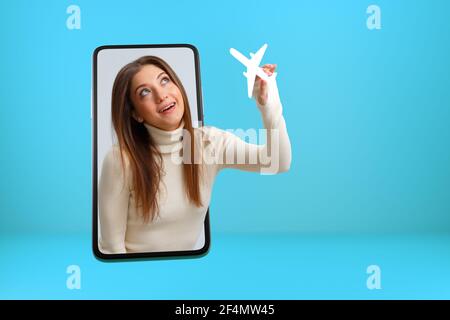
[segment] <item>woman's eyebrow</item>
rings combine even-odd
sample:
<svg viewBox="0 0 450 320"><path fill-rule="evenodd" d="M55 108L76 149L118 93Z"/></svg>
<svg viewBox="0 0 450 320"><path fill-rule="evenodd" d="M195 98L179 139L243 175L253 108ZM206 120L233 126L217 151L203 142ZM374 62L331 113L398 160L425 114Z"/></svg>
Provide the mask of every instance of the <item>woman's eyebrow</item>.
<svg viewBox="0 0 450 320"><path fill-rule="evenodd" d="M162 72L158 75L156 79L161 78L159 77L167 72L164 71Z"/></svg>
<svg viewBox="0 0 450 320"><path fill-rule="evenodd" d="M149 85L145 83L140 85L135 89L135 94L136 92L140 87L148 85L147 86ZM162 71L164 72L162 72L155 78L158 79L159 79L162 75L166 73L167 72Z"/></svg>

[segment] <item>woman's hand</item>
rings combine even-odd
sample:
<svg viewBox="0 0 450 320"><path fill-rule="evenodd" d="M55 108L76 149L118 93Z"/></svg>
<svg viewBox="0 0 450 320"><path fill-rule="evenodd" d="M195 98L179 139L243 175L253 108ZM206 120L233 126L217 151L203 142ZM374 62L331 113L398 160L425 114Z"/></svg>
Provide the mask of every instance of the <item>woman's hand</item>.
<svg viewBox="0 0 450 320"><path fill-rule="evenodd" d="M267 102L268 97L267 82L259 77L260 76L256 76L254 94L255 98L260 105L265 105ZM270 77L274 73L277 66L276 64L265 64L262 68L265 73Z"/></svg>

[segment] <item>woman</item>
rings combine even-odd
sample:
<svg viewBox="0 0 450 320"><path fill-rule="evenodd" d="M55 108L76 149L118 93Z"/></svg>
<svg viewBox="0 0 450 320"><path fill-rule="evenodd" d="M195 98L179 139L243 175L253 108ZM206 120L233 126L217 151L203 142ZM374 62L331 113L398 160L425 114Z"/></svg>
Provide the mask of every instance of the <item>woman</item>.
<svg viewBox="0 0 450 320"><path fill-rule="evenodd" d="M266 65L262 68L269 76L270 81L264 81L258 77L255 82L254 96L261 112L265 128L268 129L266 145L248 144L232 133L213 127L193 128L188 100L182 84L176 74L166 62L156 56L144 56L128 64L121 69L115 79L112 96L112 121L118 142L104 158L99 187L99 217L100 229L99 248L104 253L121 253L193 250L202 231L215 177L221 169L227 168L274 173L288 171L291 160L291 149L274 76L276 65ZM241 159L257 159L249 164Z"/></svg>

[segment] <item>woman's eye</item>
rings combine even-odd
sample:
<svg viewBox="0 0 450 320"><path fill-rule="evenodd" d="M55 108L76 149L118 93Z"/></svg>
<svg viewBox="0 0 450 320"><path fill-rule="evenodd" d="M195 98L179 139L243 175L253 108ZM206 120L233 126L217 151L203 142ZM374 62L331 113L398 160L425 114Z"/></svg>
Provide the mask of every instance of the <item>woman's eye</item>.
<svg viewBox="0 0 450 320"><path fill-rule="evenodd" d="M143 89L140 93L141 98L142 97L144 97L149 93L151 92L147 89Z"/></svg>
<svg viewBox="0 0 450 320"><path fill-rule="evenodd" d="M165 85L166 84L171 81L170 80L168 77L164 77L161 81L161 84Z"/></svg>

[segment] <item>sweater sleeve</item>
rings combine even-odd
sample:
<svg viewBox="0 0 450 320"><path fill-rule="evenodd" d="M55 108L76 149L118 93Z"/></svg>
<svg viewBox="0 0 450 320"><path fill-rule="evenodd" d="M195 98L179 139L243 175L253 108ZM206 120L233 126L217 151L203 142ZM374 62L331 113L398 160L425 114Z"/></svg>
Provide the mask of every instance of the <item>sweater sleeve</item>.
<svg viewBox="0 0 450 320"><path fill-rule="evenodd" d="M127 221L129 200L130 196L130 187L128 174L124 174L122 167L120 156L120 152L117 147L113 147L107 154L103 161L102 170L99 185L98 195L99 203L99 217L100 233L99 246L101 251L106 254L117 253L126 253L125 244L125 237Z"/></svg>
<svg viewBox="0 0 450 320"><path fill-rule="evenodd" d="M230 168L261 173L262 174L275 174L288 171L291 163L291 146L286 126L285 120L282 114L282 105L279 96L276 81L276 73L267 81L268 97L266 104L261 106L257 101L256 104L261 114L265 130L262 131L250 129L243 133L246 137L253 138L263 135L266 140L265 144L248 143L233 133L213 127L211 127L209 136L214 138L214 155L217 165L217 172L224 168ZM259 89L255 84L255 94L257 94Z"/></svg>

